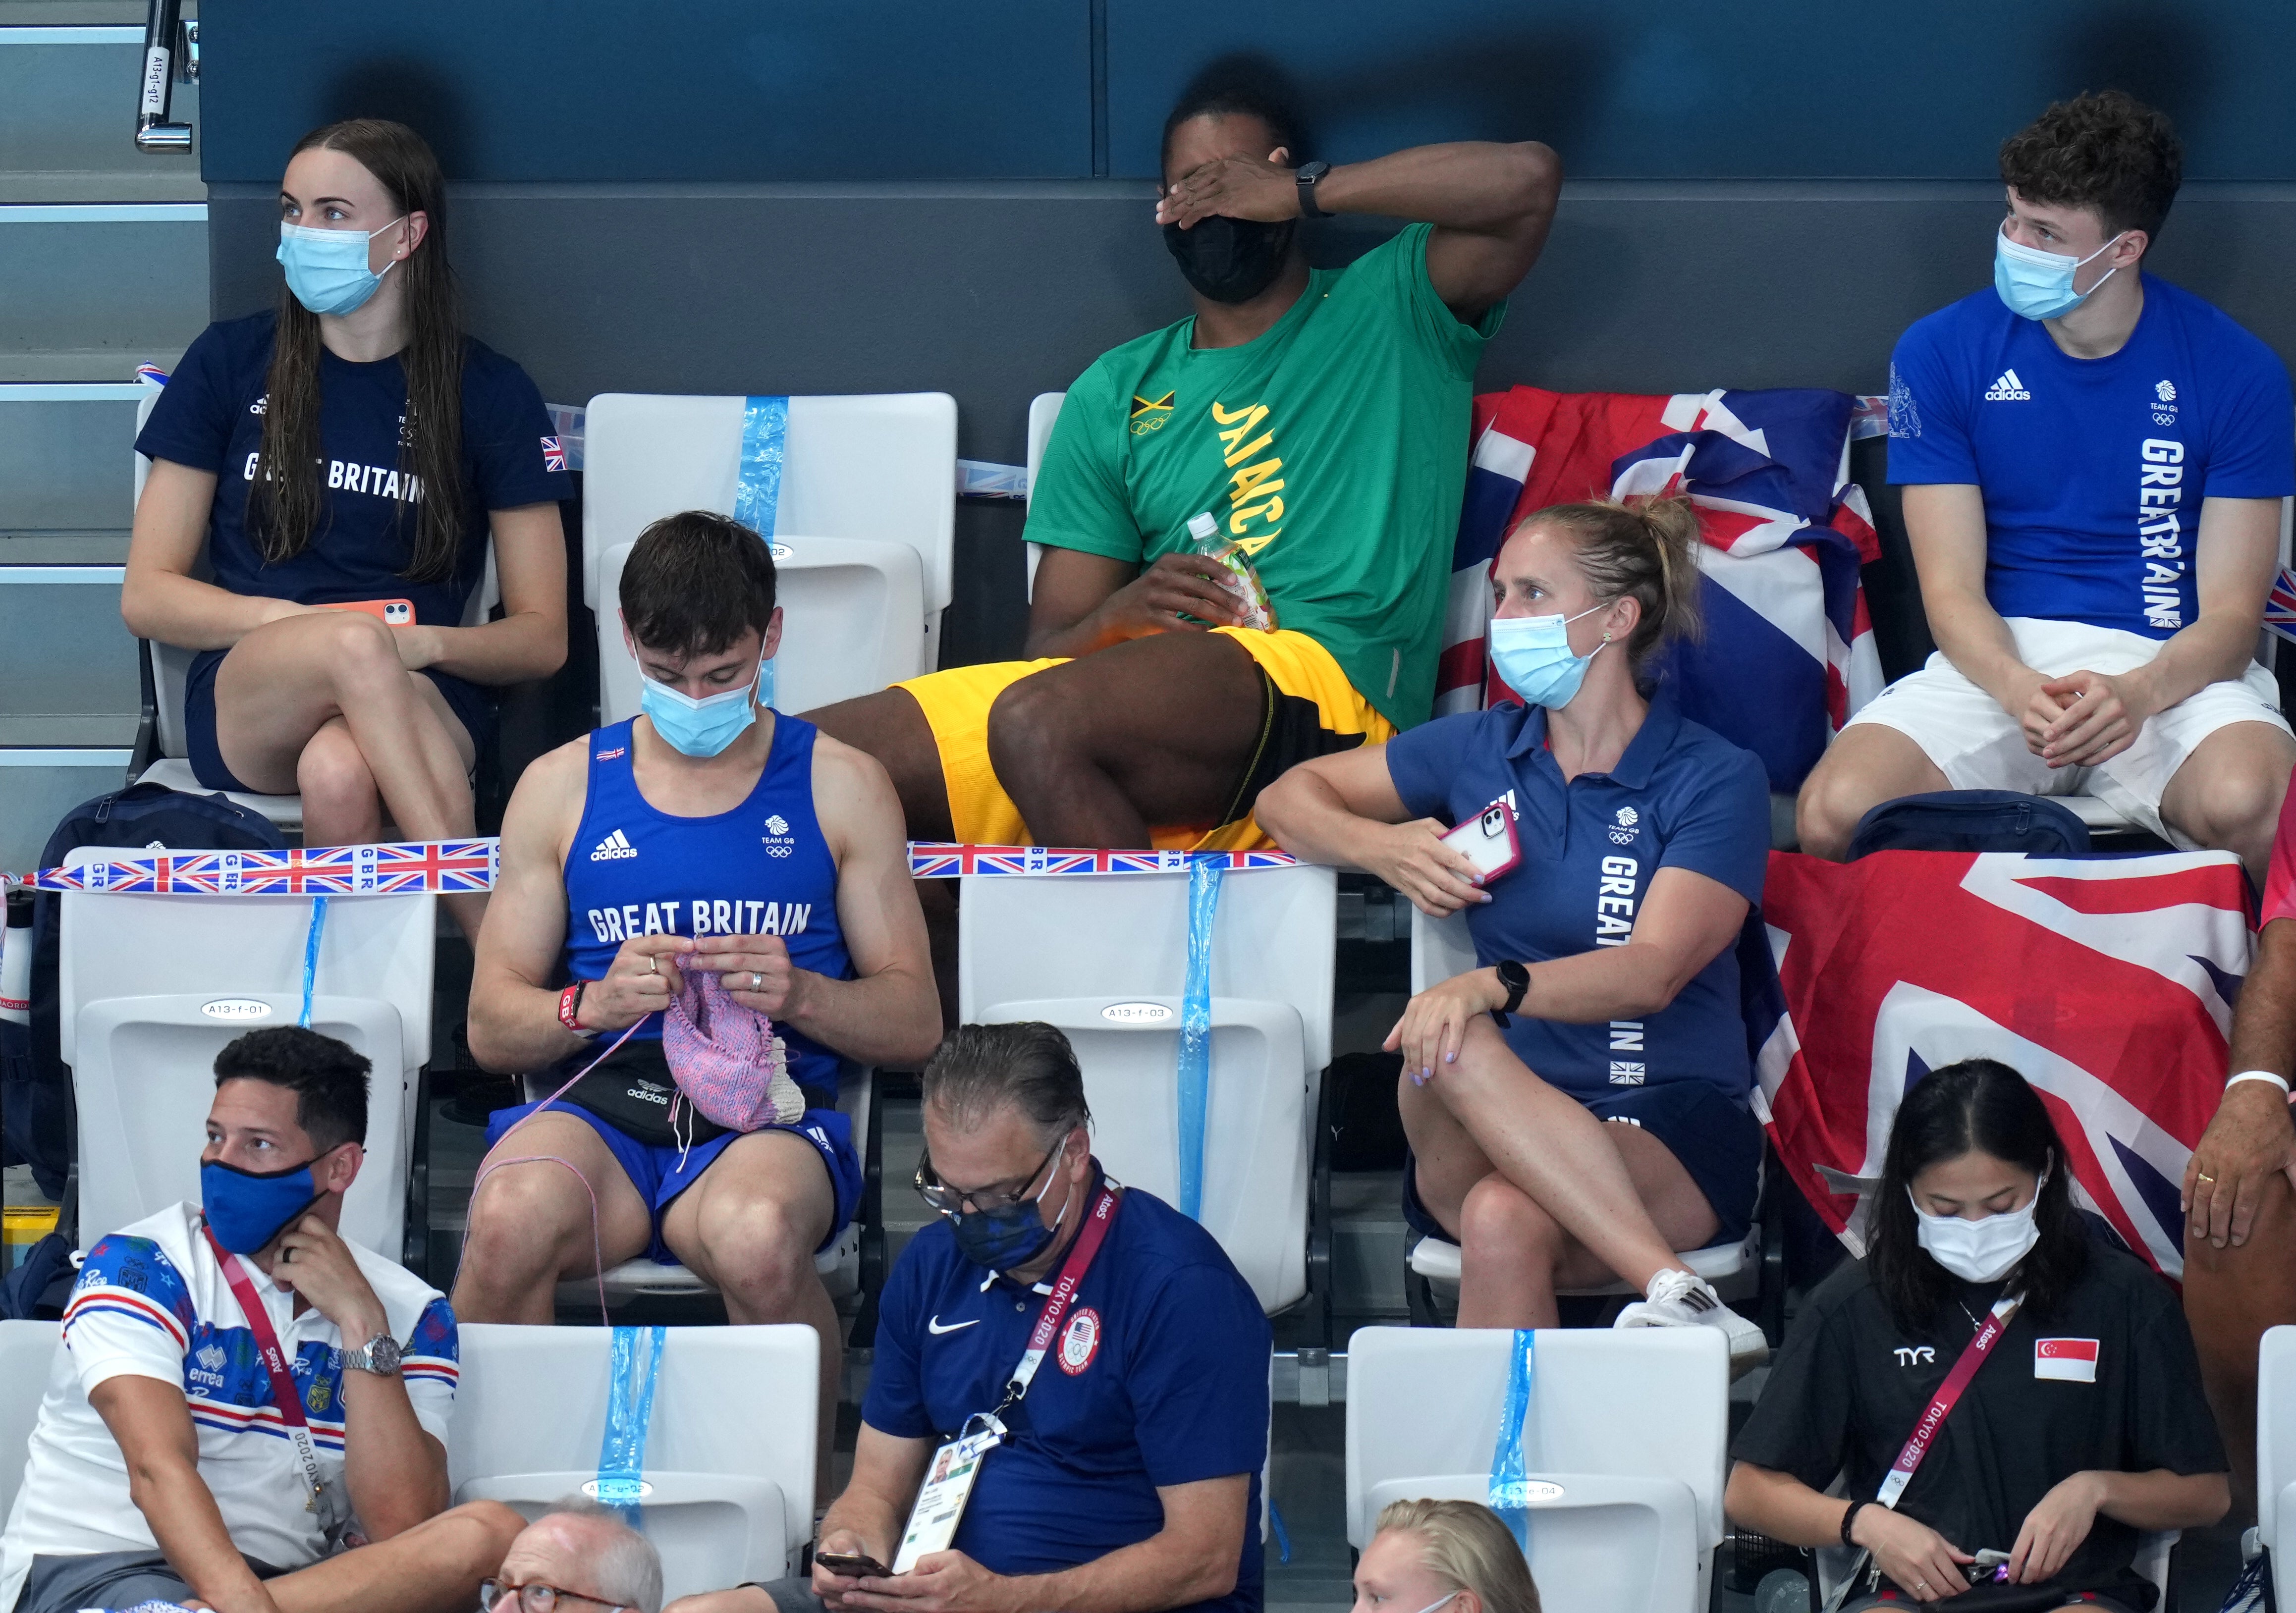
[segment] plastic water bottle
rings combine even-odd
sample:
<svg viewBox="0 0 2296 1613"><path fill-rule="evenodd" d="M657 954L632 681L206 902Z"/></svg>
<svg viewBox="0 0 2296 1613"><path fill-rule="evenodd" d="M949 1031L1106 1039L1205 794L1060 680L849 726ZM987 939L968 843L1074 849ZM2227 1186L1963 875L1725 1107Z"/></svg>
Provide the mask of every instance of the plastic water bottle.
<svg viewBox="0 0 2296 1613"><path fill-rule="evenodd" d="M1274 633L1277 625L1274 606L1248 555L1238 546L1219 537L1218 519L1208 511L1193 517L1188 523L1192 553L1219 565L1228 575L1221 584L1234 598L1242 620L1238 625Z"/></svg>
<svg viewBox="0 0 2296 1613"><path fill-rule="evenodd" d="M1800 1569L1779 1568L1765 1576L1757 1586L1753 1600L1756 1613L1810 1613L1809 1581Z"/></svg>
<svg viewBox="0 0 2296 1613"><path fill-rule="evenodd" d="M0 934L0 1020L29 1024L29 987L32 946L32 897L29 892L12 889L7 894L5 930Z"/></svg>

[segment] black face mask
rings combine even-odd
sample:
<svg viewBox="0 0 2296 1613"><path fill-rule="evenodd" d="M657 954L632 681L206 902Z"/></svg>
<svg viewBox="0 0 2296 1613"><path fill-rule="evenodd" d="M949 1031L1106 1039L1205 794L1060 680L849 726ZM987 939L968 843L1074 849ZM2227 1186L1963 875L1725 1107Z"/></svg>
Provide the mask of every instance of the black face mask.
<svg viewBox="0 0 2296 1613"><path fill-rule="evenodd" d="M1201 218L1186 230L1173 223L1162 225L1166 244L1189 284L1201 294L1217 302L1237 305L1250 300L1269 287L1284 266L1296 222L1267 223L1215 215Z"/></svg>

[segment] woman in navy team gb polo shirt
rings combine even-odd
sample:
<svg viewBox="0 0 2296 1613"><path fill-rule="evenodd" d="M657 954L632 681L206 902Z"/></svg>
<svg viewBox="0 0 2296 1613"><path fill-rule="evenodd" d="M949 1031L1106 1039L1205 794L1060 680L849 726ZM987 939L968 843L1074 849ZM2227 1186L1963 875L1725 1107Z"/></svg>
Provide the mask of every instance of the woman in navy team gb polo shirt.
<svg viewBox="0 0 2296 1613"><path fill-rule="evenodd" d="M565 659L564 538L557 502L571 494L563 454L535 385L516 364L461 332L444 238L443 179L429 146L404 125L361 119L316 130L297 144L282 182L280 247L286 287L277 310L209 325L178 364L136 442L152 464L137 508L121 605L135 634L193 651L184 711L190 761L200 783L213 789L302 794L307 845L378 840L389 822L406 839L443 839L473 832L471 768L493 730L493 686L548 675ZM501 620L465 628L464 610L483 576L491 534L504 610ZM484 896L447 897L466 933L475 936Z"/></svg>
<svg viewBox="0 0 2296 1613"><path fill-rule="evenodd" d="M1636 675L1660 645L1693 623L1697 518L1683 500L1631 505L1606 502L1556 506L1522 520L1494 561L1490 654L1498 675L1528 703L1437 719L1376 748L1308 761L1262 793L1256 812L1278 843L1307 857L1371 870L1438 919L1464 910L1480 966L1414 996L1387 1043L1405 1054L1400 1106L1414 1154L1404 1208L1415 1228L1463 1244L1460 1326L1554 1326L1557 1289L1626 1279L1649 1295L1621 1315L1620 1325L1712 1325L1725 1331L1740 1370L1767 1353L1759 1330L1733 1314L1673 1254L1742 1237L1752 1214L1763 1138L1748 1106L1752 1076L1741 1016L1735 945L1760 895L1768 847L1768 786L1759 759L1682 716L1664 691L1645 697ZM1522 861L1487 883L1442 835L1501 805L1511 814Z"/></svg>

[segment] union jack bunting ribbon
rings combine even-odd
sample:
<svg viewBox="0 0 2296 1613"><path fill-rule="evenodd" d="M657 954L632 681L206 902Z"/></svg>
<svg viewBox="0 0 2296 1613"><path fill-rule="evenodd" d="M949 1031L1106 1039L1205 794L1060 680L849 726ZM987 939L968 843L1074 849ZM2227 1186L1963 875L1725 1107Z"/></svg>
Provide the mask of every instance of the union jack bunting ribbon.
<svg viewBox="0 0 2296 1613"><path fill-rule="evenodd" d="M967 875L1050 876L1117 875L1185 872L1200 862L1231 872L1294 866L1299 859L1281 851L1193 852L1181 850L1123 850L912 841L909 847L910 872L914 878L948 878Z"/></svg>
<svg viewBox="0 0 2296 1613"><path fill-rule="evenodd" d="M46 869L24 876L7 876L6 882L44 890L117 894L221 896L238 895L341 896L432 893L486 893L495 885L498 856L496 839L477 839L261 850L158 852L92 861L78 866Z"/></svg>
<svg viewBox="0 0 2296 1613"><path fill-rule="evenodd" d="M2296 574L2284 568L2278 573L2269 592L2262 619L2265 628L2284 639L2296 643Z"/></svg>

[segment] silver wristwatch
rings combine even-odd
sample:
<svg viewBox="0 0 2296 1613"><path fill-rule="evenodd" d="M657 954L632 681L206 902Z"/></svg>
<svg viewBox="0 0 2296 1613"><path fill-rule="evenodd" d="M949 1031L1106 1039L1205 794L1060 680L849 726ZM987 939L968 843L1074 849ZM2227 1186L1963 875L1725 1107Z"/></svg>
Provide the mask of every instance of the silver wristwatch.
<svg viewBox="0 0 2296 1613"><path fill-rule="evenodd" d="M360 1350L342 1352L341 1363L345 1368L384 1377L397 1377L400 1371L402 1354L398 1342L386 1332L373 1337Z"/></svg>

